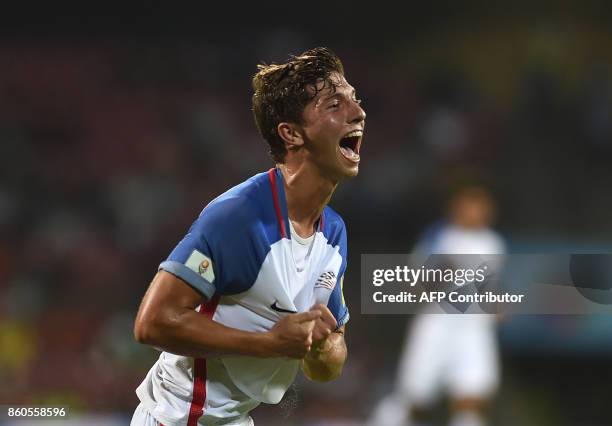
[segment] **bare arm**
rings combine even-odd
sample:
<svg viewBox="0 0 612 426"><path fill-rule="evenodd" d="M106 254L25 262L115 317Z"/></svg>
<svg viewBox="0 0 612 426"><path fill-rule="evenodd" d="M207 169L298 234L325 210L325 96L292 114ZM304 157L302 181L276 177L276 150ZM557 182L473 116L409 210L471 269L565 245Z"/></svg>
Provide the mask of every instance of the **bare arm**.
<svg viewBox="0 0 612 426"><path fill-rule="evenodd" d="M224 326L195 311L196 307L205 301L202 295L174 275L162 270L157 273L144 296L135 321L134 334L137 341L169 352L192 357L205 357L215 353L224 353L239 354L260 357L280 357L284 356L301 359L310 350L312 342L312 333L316 319L321 316L321 312L316 310L284 317L269 332L248 332Z"/></svg>
<svg viewBox="0 0 612 426"><path fill-rule="evenodd" d="M302 365L302 369L305 375L311 380L323 382L330 381L338 377L341 373L347 357L347 350L344 338L344 325L334 332L336 325L335 319L327 307L323 305L317 305L312 308L322 312L321 318L317 320L313 334L313 344L310 350L303 359Z"/></svg>

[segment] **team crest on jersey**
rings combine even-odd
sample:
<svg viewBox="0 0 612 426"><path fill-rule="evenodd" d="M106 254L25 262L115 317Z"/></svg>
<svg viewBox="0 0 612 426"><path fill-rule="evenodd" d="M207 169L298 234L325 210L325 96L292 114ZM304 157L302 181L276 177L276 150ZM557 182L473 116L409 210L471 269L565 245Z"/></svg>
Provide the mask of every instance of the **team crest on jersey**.
<svg viewBox="0 0 612 426"><path fill-rule="evenodd" d="M332 290L334 287L336 283L337 279L336 274L332 271L328 271L321 274L321 275L317 280L315 284L315 288L319 287L323 287Z"/></svg>
<svg viewBox="0 0 612 426"><path fill-rule="evenodd" d="M212 261L209 257L202 253L197 250L193 250L186 262L185 265L210 283L212 284L215 278Z"/></svg>

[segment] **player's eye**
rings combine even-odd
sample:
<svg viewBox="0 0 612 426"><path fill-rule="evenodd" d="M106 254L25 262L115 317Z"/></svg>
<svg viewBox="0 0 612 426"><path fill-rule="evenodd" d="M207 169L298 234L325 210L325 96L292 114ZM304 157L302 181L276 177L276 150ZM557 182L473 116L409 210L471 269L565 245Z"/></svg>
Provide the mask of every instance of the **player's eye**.
<svg viewBox="0 0 612 426"><path fill-rule="evenodd" d="M329 105L329 108L335 108L339 107L340 103L338 100L336 100L332 101Z"/></svg>

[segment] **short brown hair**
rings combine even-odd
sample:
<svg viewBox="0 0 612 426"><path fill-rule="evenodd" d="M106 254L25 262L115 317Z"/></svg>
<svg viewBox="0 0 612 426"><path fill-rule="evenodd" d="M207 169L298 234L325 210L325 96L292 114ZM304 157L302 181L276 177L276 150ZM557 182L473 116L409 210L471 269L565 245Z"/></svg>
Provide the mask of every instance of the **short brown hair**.
<svg viewBox="0 0 612 426"><path fill-rule="evenodd" d="M330 80L330 74L334 72L344 75L343 65L338 57L330 49L323 47L318 47L307 51L297 56L291 56L289 61L283 64L258 65L258 71L252 81L254 92L252 100L254 118L258 129L261 135L268 143L270 147L270 154L276 162L283 162L287 152L284 142L278 134L277 129L278 124L284 122L303 123L303 118L302 114L305 107L317 94L321 90L328 87L335 91L335 83Z"/></svg>

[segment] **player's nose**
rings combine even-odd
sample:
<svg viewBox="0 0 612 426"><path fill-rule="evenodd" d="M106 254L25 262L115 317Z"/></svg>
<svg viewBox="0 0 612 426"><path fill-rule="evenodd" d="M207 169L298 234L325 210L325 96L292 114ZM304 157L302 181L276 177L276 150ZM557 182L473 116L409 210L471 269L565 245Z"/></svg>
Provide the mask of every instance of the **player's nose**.
<svg viewBox="0 0 612 426"><path fill-rule="evenodd" d="M356 123L365 121L366 115L366 114L364 110L358 102L354 101L352 102L353 108L351 109L350 122L352 123Z"/></svg>

